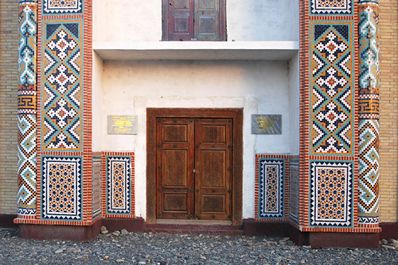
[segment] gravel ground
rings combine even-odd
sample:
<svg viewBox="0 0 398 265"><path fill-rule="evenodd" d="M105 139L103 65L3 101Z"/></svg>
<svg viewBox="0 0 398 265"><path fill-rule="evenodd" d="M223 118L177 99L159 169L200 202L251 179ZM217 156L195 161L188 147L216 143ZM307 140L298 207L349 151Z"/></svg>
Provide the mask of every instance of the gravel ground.
<svg viewBox="0 0 398 265"><path fill-rule="evenodd" d="M186 264L318 264L326 265L333 264L398 264L398 251L392 247L392 243L377 250L361 249L311 249L307 247L298 247L286 238L203 235L187 235L140 233L129 233L125 231L103 235L99 235L97 240L91 242L79 243L67 241L40 241L20 239L17 235L16 230L0 229L0 264L44 264L48 265L57 264Z"/></svg>

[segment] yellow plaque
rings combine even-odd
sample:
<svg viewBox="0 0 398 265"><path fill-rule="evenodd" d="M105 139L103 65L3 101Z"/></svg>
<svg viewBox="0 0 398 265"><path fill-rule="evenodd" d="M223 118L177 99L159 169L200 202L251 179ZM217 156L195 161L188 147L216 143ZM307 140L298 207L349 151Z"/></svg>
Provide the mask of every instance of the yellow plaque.
<svg viewBox="0 0 398 265"><path fill-rule="evenodd" d="M133 115L112 115L108 116L108 134L113 135L136 135L137 133L137 116Z"/></svg>

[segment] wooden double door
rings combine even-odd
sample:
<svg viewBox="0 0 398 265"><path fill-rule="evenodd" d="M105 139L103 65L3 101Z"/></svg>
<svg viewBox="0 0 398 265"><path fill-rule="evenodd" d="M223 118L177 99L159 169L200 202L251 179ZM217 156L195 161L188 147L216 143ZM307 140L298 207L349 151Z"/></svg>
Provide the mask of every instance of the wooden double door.
<svg viewBox="0 0 398 265"><path fill-rule="evenodd" d="M226 118L178 118L169 117L165 118L156 118L156 219L190 219L213 220L231 220L232 203L232 188L233 136L233 120Z"/></svg>

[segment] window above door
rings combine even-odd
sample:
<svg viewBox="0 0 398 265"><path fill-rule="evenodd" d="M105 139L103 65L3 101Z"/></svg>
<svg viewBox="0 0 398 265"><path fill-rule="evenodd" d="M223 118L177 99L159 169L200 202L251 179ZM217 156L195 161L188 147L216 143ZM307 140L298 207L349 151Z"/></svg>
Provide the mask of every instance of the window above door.
<svg viewBox="0 0 398 265"><path fill-rule="evenodd" d="M226 41L226 20L225 11L226 9L225 0L162 0L163 4L163 16L162 20L163 34L162 40L167 41Z"/></svg>

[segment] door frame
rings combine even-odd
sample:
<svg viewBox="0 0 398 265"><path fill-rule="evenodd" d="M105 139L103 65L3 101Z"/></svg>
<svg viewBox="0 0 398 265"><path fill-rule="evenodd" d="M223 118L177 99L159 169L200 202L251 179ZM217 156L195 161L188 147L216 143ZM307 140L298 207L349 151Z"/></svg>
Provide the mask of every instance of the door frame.
<svg viewBox="0 0 398 265"><path fill-rule="evenodd" d="M156 153L157 149L156 142L156 122L157 118L219 118L232 119L233 128L232 131L233 142L232 161L232 196L231 200L232 204L232 225L240 225L242 222L242 197L243 155L243 108L154 108L147 108L147 194L147 215L146 221L151 224L156 223L156 198L157 194L156 171Z"/></svg>

